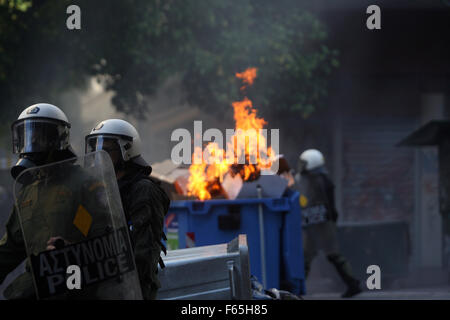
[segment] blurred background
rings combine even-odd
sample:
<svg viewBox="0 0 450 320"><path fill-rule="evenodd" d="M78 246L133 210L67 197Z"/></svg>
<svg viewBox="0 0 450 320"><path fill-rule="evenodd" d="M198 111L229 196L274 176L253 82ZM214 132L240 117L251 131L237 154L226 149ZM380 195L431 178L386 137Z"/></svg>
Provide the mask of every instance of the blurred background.
<svg viewBox="0 0 450 320"><path fill-rule="evenodd" d="M38 102L52 103L64 110L72 124L71 137L73 147L81 155L84 150L84 137L99 121L109 118L124 118L136 126L144 143L144 157L153 164L169 158L175 142L170 141L171 132L180 127L193 132L193 120L203 120L203 128L235 128L231 103L243 97L235 74L249 67L258 67L258 75L253 86L246 91L259 115L267 121L266 128L280 128L280 151L295 169L300 152L308 148L320 149L325 155L328 169L336 186L339 234L342 250L361 279L366 279L367 264L379 264L383 273L382 285L386 288L440 287L449 285L450 229L447 206L446 179L439 164L441 149L429 143L420 148L397 145L422 126L433 120L445 121L449 116L450 43L447 36L450 29L450 0L380 0L376 3L381 9L381 30L368 30L366 9L373 2L364 0L277 0L98 0L94 1L0 0L0 235L12 206L10 167L16 160L11 154L10 125L24 108ZM343 286L332 268L321 255L313 264L307 286L310 294L341 291ZM81 8L81 30L68 30L66 8L73 3Z"/></svg>

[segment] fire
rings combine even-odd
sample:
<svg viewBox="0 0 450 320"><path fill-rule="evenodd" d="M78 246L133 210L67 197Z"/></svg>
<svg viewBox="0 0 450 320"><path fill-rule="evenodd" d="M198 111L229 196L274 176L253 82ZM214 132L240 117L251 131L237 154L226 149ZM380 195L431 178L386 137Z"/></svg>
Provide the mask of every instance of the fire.
<svg viewBox="0 0 450 320"><path fill-rule="evenodd" d="M221 183L224 176L228 172L230 164L227 162L226 155L224 150L219 148L219 146L215 143L210 143L206 148L207 153L216 161L208 166L206 175L211 178L218 179Z"/></svg>
<svg viewBox="0 0 450 320"><path fill-rule="evenodd" d="M188 184L188 195L196 195L199 199L203 200L210 199L211 196L207 189L208 185L206 173L205 174L206 163L202 162L198 164L198 162L194 159L202 159L202 152L201 148L195 148L194 153L192 157L193 163L189 169L190 174Z"/></svg>
<svg viewBox="0 0 450 320"><path fill-rule="evenodd" d="M242 79L244 83L244 84L251 85L253 84L255 77L256 79L257 68L248 68L248 69L241 73L236 73L236 77ZM246 87L245 85L241 87L241 90L245 89Z"/></svg>
<svg viewBox="0 0 450 320"><path fill-rule="evenodd" d="M274 156L272 149L267 147L267 138L260 132L267 123L264 119L257 116L257 110L253 108L252 101L246 97L242 100L231 103L234 110L235 129L235 133L227 144L227 151L223 150L215 143L209 143L203 151L201 148L196 148L192 157L193 163L189 168L190 174L188 185L188 195L196 196L201 200L206 200L211 199L213 193L220 192L221 188L220 184L225 174L230 171L236 174L240 174L244 181L253 180L258 178L261 169L270 168L272 160ZM240 90L244 90L247 85L252 85L256 76L257 68L250 68L241 73L237 73L236 77L242 80L245 85ZM213 160L214 161L206 161L204 155ZM195 158L198 162L194 162Z"/></svg>

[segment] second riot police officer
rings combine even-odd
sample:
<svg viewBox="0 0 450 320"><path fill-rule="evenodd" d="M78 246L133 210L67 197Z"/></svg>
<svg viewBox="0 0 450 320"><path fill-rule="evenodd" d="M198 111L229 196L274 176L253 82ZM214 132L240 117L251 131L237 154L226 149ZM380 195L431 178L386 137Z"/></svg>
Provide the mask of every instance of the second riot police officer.
<svg viewBox="0 0 450 320"><path fill-rule="evenodd" d="M152 168L143 158L141 154L141 139L136 129L128 122L118 119L111 119L100 122L86 137L85 145L87 153L99 150L104 150L109 153L114 165L123 207L129 226L130 234L135 254L135 258L144 299L155 299L160 285L157 275L159 262L163 268L163 263L160 256L161 250L166 251L161 241L165 236L163 230L164 218L168 210L170 201L166 193L150 175Z"/></svg>

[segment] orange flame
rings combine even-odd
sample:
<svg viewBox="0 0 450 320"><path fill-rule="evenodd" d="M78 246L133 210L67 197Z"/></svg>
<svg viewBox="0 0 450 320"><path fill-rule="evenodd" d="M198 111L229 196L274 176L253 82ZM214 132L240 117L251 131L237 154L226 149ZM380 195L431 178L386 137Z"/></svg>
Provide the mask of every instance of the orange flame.
<svg viewBox="0 0 450 320"><path fill-rule="evenodd" d="M206 200L211 198L211 196L207 189L208 185L205 172L206 164L202 161L198 161L198 159L202 159L202 152L201 148L195 148L194 153L192 156L192 164L189 169L190 174L188 182L188 195L191 196L193 195L197 197L202 200Z"/></svg>
<svg viewBox="0 0 450 320"><path fill-rule="evenodd" d="M257 68L249 68L244 71L245 72L237 73L236 72L236 77L243 80L243 82L245 85L241 87L241 90L245 89L247 84L248 85L252 85L256 76L257 72Z"/></svg>
<svg viewBox="0 0 450 320"><path fill-rule="evenodd" d="M188 195L195 196L202 200L212 199L212 193L220 191L220 185L224 175L232 169L241 175L242 179L245 181L257 178L261 169L270 168L273 155L272 149L267 147L267 138L260 132L267 123L263 118L258 118L257 114L257 110L253 108L252 101L246 97L241 101L232 102L232 105L234 110L235 132L231 139L227 144L227 153L215 143L209 143L203 152L200 147L194 150L193 159L202 160L195 163L189 167L190 174L188 188ZM256 76L257 68L250 68L241 73L237 73L236 77L242 79L245 84L252 85ZM204 156L214 161L205 162ZM244 85L241 90L245 89Z"/></svg>

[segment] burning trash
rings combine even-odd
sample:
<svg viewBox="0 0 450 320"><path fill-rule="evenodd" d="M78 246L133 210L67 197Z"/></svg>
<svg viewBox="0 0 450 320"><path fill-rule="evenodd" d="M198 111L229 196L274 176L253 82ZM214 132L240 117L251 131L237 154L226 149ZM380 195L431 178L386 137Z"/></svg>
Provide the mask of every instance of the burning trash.
<svg viewBox="0 0 450 320"><path fill-rule="evenodd" d="M285 189L287 184L273 172L269 172L277 156L273 149L267 145L267 135L262 130L267 123L264 119L257 116L257 111L248 97L244 97L241 101L232 102L235 124L235 132L227 142L226 150L222 149L215 143L210 143L203 149L196 147L192 156L192 164L189 168L189 176L187 188L187 195L203 200L224 196L229 199L233 199L239 196L243 191L248 197L257 196L251 190L256 189L256 185L265 183L271 186L264 189L266 196L274 195L269 190L275 190L278 198ZM236 77L243 80L241 91L252 85L257 74L257 68L250 68L241 73L237 73ZM210 159L214 161L206 161L205 157Z"/></svg>
<svg viewBox="0 0 450 320"><path fill-rule="evenodd" d="M232 103L235 124L233 129L227 129L225 148L215 140L203 146L194 142L194 150L191 158L192 162L188 167L176 164L169 160L159 164L154 164L152 176L162 181L166 189L173 199L196 199L205 200L223 198L232 199L245 197L250 198L261 196L275 198L281 197L287 186L287 180L276 174L278 170L278 129L270 129L271 146L268 145L267 129L263 128L268 124L264 119L258 116L251 100L244 95L243 99ZM237 73L236 77L242 80L241 92L253 84L257 74L257 68L250 68L241 73ZM196 137L196 121L194 121L194 133ZM257 186L261 186L261 193L259 196Z"/></svg>

